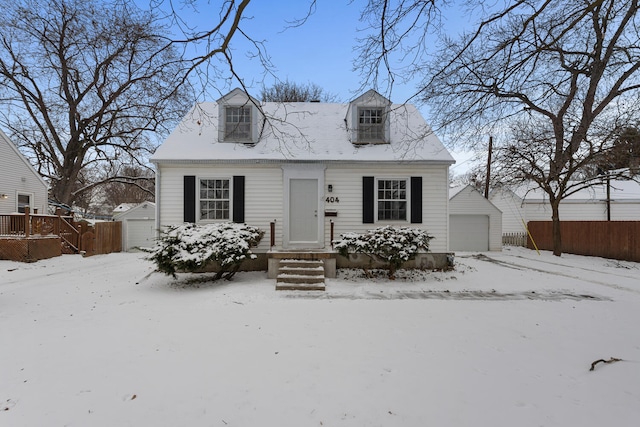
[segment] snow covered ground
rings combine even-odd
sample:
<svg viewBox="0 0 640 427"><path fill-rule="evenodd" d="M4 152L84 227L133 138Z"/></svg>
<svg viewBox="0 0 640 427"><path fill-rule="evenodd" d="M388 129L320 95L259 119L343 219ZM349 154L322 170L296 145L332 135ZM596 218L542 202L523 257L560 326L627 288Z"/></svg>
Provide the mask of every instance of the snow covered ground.
<svg viewBox="0 0 640 427"><path fill-rule="evenodd" d="M383 279L362 280L352 271L341 273L339 279L329 279L326 292L277 291L265 273L239 273L232 282L198 283L181 276L176 280L155 272L143 254L114 254L90 257L64 256L31 264L0 261L0 426L535 426L637 426L640 421L640 264L566 255L561 258L520 248L507 248L502 253L458 254L456 271L415 275L389 283ZM623 360L616 363L591 365L594 361L614 357Z"/></svg>

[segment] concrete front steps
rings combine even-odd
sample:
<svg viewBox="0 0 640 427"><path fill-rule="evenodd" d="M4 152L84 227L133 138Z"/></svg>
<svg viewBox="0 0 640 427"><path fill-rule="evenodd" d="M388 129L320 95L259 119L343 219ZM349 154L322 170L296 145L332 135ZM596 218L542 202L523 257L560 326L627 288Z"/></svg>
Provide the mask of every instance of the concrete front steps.
<svg viewBox="0 0 640 427"><path fill-rule="evenodd" d="M284 259L279 261L279 267L278 274L276 278L276 290L314 290L325 291L324 260Z"/></svg>
<svg viewBox="0 0 640 427"><path fill-rule="evenodd" d="M325 290L325 278L335 278L336 274L336 265L335 252L330 251L306 250L290 251L284 250L273 250L268 253L268 277L276 280L276 290Z"/></svg>

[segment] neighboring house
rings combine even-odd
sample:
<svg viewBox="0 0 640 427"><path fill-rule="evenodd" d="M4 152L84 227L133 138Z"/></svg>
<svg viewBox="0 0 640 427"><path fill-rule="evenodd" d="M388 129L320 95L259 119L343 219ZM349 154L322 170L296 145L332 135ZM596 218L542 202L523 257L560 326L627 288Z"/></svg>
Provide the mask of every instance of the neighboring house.
<svg viewBox="0 0 640 427"><path fill-rule="evenodd" d="M502 212L476 189L469 185L449 189L450 249L454 251L500 251L502 247Z"/></svg>
<svg viewBox="0 0 640 427"><path fill-rule="evenodd" d="M411 226L425 229L436 238L431 243L431 252L445 254L448 250L448 170L454 160L413 105L395 105L373 90L348 103L260 103L237 88L215 102L198 104L156 151L151 160L156 166L157 229L184 222L205 223L224 221L247 223L265 230L265 236L254 253L263 254L284 251L331 252L331 229L336 240L345 232L362 232L383 225Z"/></svg>
<svg viewBox="0 0 640 427"><path fill-rule="evenodd" d="M48 214L48 185L36 171L25 157L0 129L0 214L23 213L25 207L29 207L31 213Z"/></svg>
<svg viewBox="0 0 640 427"><path fill-rule="evenodd" d="M607 182L578 191L560 202L560 221L606 221L609 215L611 221L620 221L625 220L640 221L640 183L628 180L611 180L609 190L609 197L607 197ZM552 210L546 194L538 188L533 188L528 191L524 188L512 190L502 188L491 192L490 199L503 213L503 233L512 233L525 232L524 224L529 221L551 221Z"/></svg>
<svg viewBox="0 0 640 427"><path fill-rule="evenodd" d="M114 211L115 213L113 217L114 221L122 221L122 246L123 251L131 251L140 248L149 247L153 246L156 236L155 214L156 206L154 203L146 201L139 204L120 204ZM125 205L129 206L128 209L124 209Z"/></svg>

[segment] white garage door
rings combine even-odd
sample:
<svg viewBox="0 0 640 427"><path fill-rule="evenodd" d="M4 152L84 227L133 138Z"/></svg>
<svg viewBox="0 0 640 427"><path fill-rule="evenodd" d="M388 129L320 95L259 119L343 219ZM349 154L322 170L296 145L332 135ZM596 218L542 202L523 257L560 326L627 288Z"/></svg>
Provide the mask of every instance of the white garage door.
<svg viewBox="0 0 640 427"><path fill-rule="evenodd" d="M454 251L487 251L489 248L489 215L450 215L450 248Z"/></svg>
<svg viewBox="0 0 640 427"><path fill-rule="evenodd" d="M153 246L155 237L155 220L151 219L129 219L127 222L127 237L126 239L127 251L137 247L149 247Z"/></svg>

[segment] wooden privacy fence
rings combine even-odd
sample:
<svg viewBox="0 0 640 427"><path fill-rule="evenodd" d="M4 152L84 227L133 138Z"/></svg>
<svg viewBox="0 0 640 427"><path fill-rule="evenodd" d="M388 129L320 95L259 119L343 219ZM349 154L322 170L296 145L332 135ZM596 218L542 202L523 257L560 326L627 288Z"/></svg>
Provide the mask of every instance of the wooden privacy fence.
<svg viewBox="0 0 640 427"><path fill-rule="evenodd" d="M597 256L607 258L640 262L640 221L562 221L561 226L562 251L568 253L591 256ZM528 221L528 227L537 247L542 250L553 250L552 221ZM527 248L534 248L530 238L528 239Z"/></svg>
<svg viewBox="0 0 640 427"><path fill-rule="evenodd" d="M98 222L92 226L88 226L84 233L81 226L81 250L88 256L98 254L106 254L114 252L120 252L122 247L122 222Z"/></svg>

